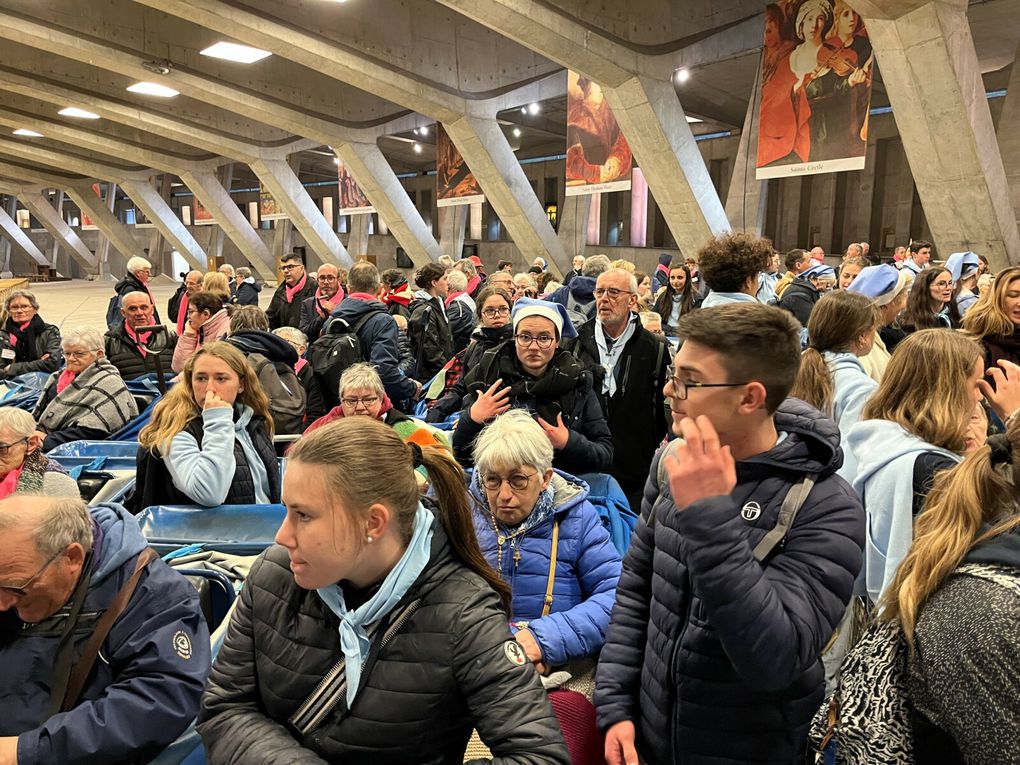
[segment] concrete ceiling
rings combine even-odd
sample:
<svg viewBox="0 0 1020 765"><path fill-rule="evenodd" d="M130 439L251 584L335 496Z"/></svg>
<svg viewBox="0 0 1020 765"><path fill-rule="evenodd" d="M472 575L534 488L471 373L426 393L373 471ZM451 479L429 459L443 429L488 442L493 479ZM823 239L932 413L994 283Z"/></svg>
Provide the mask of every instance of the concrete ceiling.
<svg viewBox="0 0 1020 765"><path fill-rule="evenodd" d="M433 0L198 0L183 4L176 0L46 0L0 0L0 161L6 169L103 177L103 173L176 174L182 165L216 166L235 159L242 163L268 149L297 154L302 181L318 181L336 176L328 138L349 136L376 141L395 172L421 172L434 166L435 111L470 108L470 104L503 98L497 117L512 148L523 158L563 153L565 137L565 96L542 98L540 114L521 114L519 107L534 98L535 84L562 70L558 64ZM664 67L687 66L692 79L676 88L687 113L705 120L693 127L695 134L740 129L756 76L763 4L758 0L630 0L623 2L576 0L539 0L538 6L626 50L653 58ZM1020 38L1013 0L972 2L969 13L982 68L989 83L1003 82ZM260 39L280 52L250 66L201 57L198 51L217 41L233 39L222 30L243 27L245 39ZM125 87L142 78L175 86L182 94L172 99L137 96ZM58 116L63 106L77 106L102 114L102 120L88 121ZM256 177L241 163L234 170L234 186L251 186ZM44 134L44 138L19 138L10 134L21 123ZM309 46L306 56L284 55L296 39ZM171 70L166 76L145 70L154 63L166 63ZM320 51L326 51L336 65L322 66ZM431 126L426 136L411 132L417 126ZM885 104L880 86L874 103Z"/></svg>

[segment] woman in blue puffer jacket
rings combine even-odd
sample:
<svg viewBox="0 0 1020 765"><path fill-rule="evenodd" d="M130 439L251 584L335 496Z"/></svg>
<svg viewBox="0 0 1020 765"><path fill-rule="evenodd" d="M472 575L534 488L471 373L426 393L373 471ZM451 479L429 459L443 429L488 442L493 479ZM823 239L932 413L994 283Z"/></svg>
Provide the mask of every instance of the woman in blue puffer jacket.
<svg viewBox="0 0 1020 765"><path fill-rule="evenodd" d="M604 642L622 562L594 506L587 501L588 487L582 480L552 469L553 449L541 426L524 410L512 410L496 418L479 436L473 449L475 468L470 490L476 501L475 524L482 552L512 590L512 629L530 659L542 673L577 660L596 657Z"/></svg>

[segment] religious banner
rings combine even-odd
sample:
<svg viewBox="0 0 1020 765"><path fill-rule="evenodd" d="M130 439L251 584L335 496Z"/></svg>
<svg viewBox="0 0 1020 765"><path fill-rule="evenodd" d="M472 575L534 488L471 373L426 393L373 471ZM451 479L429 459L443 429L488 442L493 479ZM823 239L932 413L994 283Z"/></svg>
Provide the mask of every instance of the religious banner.
<svg viewBox="0 0 1020 765"><path fill-rule="evenodd" d="M269 190L260 181L259 204L259 212L261 221L287 219L288 215L280 208L277 201Z"/></svg>
<svg viewBox="0 0 1020 765"><path fill-rule="evenodd" d="M762 60L756 179L764 179L864 169L869 114L875 58L862 18L843 0L802 0L766 5L764 40Z"/></svg>
<svg viewBox="0 0 1020 765"><path fill-rule="evenodd" d="M633 158L630 148L604 96L601 86L574 71L568 71L567 96L566 196L630 190Z"/></svg>
<svg viewBox="0 0 1020 765"><path fill-rule="evenodd" d="M192 221L193 225L211 225L216 223L211 212L201 203L197 196L193 196L193 200Z"/></svg>
<svg viewBox="0 0 1020 765"><path fill-rule="evenodd" d="M81 230L96 230L97 227L91 217L82 208L81 213ZM99 184L95 182L92 186L93 191L102 201L102 196Z"/></svg>
<svg viewBox="0 0 1020 765"><path fill-rule="evenodd" d="M374 213L375 209L342 161L338 159L339 205L340 214L356 215Z"/></svg>
<svg viewBox="0 0 1020 765"><path fill-rule="evenodd" d="M437 194L437 207L441 207L479 203L485 200L480 186L458 150L441 125L436 125Z"/></svg>

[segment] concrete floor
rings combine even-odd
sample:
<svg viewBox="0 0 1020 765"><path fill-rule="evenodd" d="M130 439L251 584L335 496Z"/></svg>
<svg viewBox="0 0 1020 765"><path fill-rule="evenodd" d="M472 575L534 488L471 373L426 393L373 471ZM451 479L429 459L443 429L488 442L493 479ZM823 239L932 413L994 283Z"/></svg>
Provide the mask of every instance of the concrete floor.
<svg viewBox="0 0 1020 765"><path fill-rule="evenodd" d="M92 326L106 332L106 313L109 301L113 294L114 281L97 282L80 280L66 282L38 283L29 285L29 289L35 294L40 305L39 313L43 320L64 329L82 326ZM178 287L178 283L164 277L157 277L150 286L161 318L169 327L174 325L166 315L167 303ZM267 287L262 290L260 303L263 308L267 308L274 291Z"/></svg>

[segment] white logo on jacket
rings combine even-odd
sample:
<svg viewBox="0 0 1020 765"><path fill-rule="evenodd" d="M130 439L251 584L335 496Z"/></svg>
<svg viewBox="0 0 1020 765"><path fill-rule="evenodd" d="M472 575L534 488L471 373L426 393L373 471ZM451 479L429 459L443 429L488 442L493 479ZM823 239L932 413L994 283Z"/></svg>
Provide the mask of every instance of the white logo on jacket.
<svg viewBox="0 0 1020 765"><path fill-rule="evenodd" d="M750 501L744 505L741 511L741 517L748 522L754 522L761 514L762 510L760 505L754 501Z"/></svg>
<svg viewBox="0 0 1020 765"><path fill-rule="evenodd" d="M185 631L181 630L176 632L173 637L173 647L176 653L184 660L189 660L192 655L192 645L190 637Z"/></svg>

